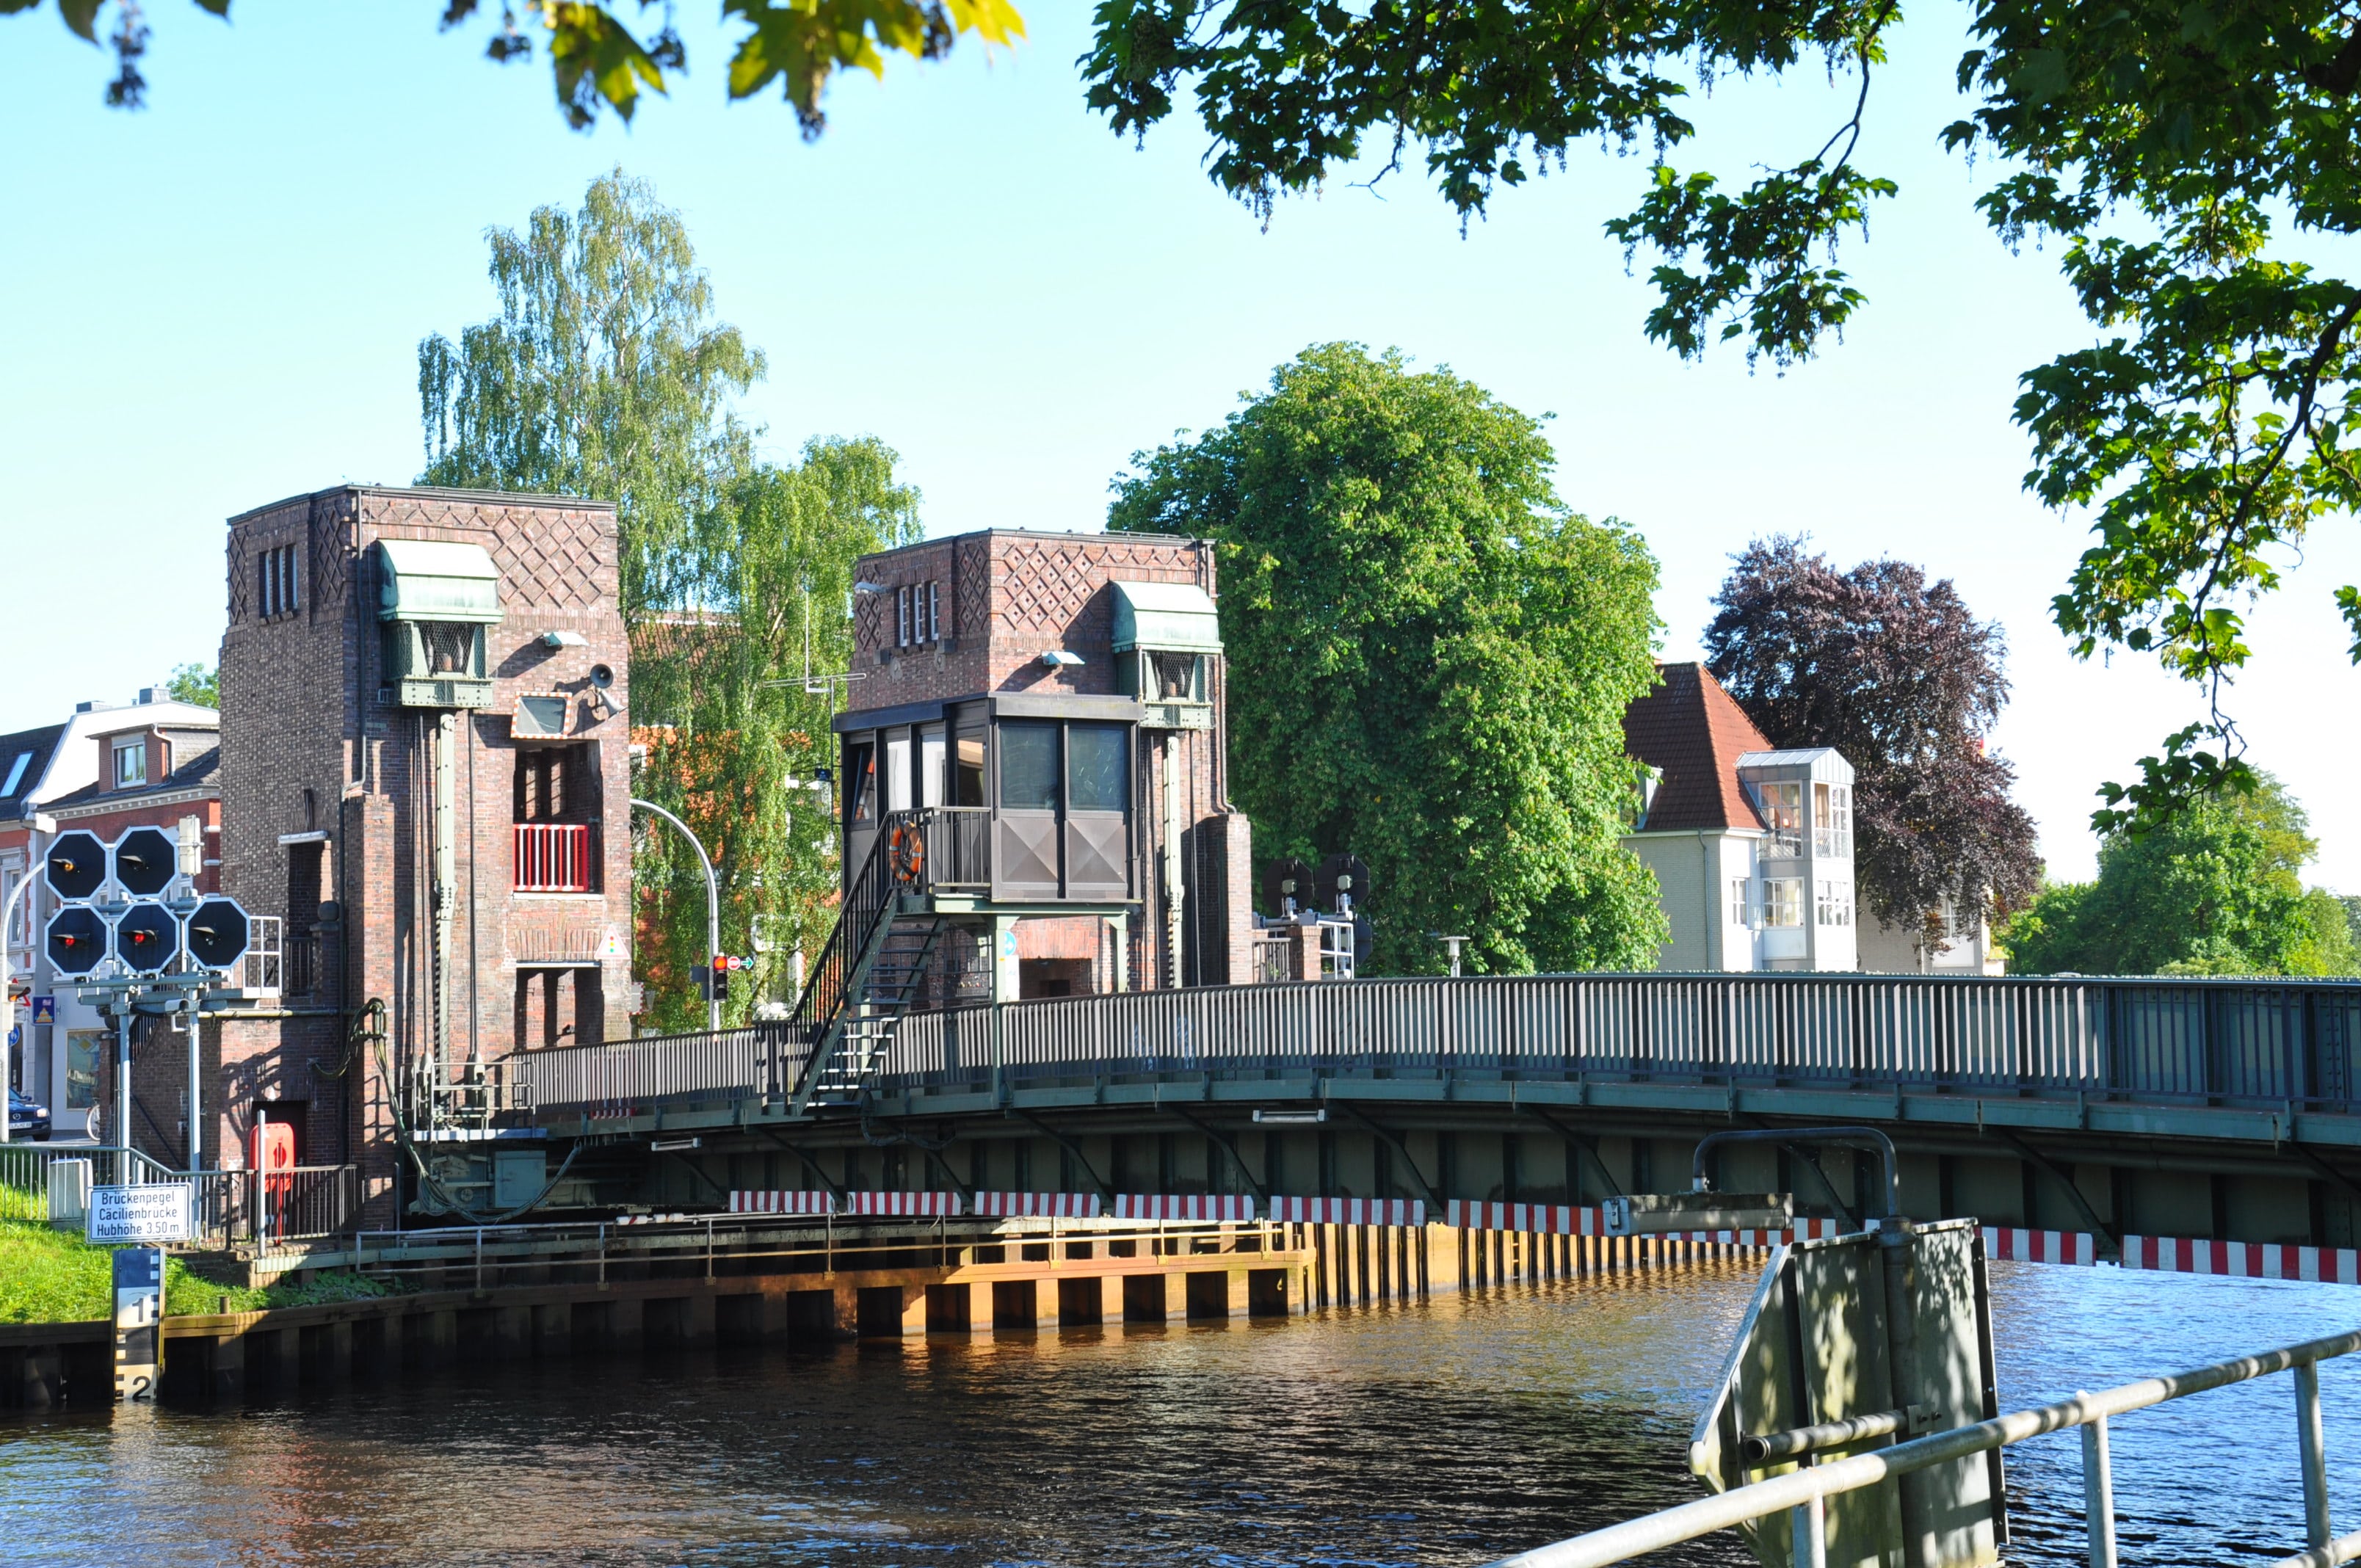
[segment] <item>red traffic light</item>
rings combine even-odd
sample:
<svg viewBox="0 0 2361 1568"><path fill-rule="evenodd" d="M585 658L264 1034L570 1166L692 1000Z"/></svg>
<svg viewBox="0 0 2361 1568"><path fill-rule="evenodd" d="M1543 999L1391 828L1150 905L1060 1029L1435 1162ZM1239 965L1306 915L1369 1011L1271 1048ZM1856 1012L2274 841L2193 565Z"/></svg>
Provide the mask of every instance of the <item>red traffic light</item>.
<svg viewBox="0 0 2361 1568"><path fill-rule="evenodd" d="M166 969L179 953L181 943L180 925L173 916L159 905L145 904L134 906L122 916L115 928L115 950L117 959L134 973L153 974Z"/></svg>
<svg viewBox="0 0 2361 1568"><path fill-rule="evenodd" d="M104 921L89 907L71 906L53 915L47 927L44 945L54 969L62 975L80 976L90 974L107 955L108 933Z"/></svg>

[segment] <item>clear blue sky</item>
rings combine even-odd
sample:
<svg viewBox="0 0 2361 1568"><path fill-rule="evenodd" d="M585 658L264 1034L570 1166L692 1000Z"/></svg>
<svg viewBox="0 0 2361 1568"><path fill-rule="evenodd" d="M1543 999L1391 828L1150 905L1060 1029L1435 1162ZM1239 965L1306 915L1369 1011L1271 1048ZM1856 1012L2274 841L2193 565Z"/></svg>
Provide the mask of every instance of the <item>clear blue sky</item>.
<svg viewBox="0 0 2361 1568"><path fill-rule="evenodd" d="M696 71L631 127L569 134L552 107L546 69L483 62L483 27L438 35L435 0L346 7L239 0L227 27L180 0L152 0L151 107L133 115L100 107L108 63L43 11L0 22L0 115L8 146L0 390L1 729L47 722L85 696L120 700L180 661L213 659L223 620L221 521L238 510L340 481L408 482L421 465L414 345L490 313L482 237L620 163L684 213L726 315L771 353L773 372L747 408L782 456L810 434L874 433L901 452L931 529L1097 526L1110 481L1134 450L1214 422L1305 344L1348 338L1447 366L1551 423L1568 504L1637 525L1662 562L1666 655L1690 657L1727 557L1759 532L1805 531L1844 564L1883 553L1921 562L2008 629L2017 696L2000 730L2055 873L2088 874L2092 787L2199 711L2195 696L2136 658L2074 664L2045 612L2083 543L2083 522L2046 513L2020 490L2027 446L2007 417L2017 372L2090 337L2047 256L2008 254L1969 204L1994 170L1942 156L1934 137L1954 116L1952 14L1913 25L1872 98L1866 160L1905 185L1845 258L1873 302L1840 349L1783 378L1730 353L1686 366L1642 337L1649 294L1598 226L1634 200L1645 160L1592 153L1512 193L1466 234L1412 167L1372 192L1345 184L1282 205L1268 232L1202 178L1202 135L1174 123L1137 150L1085 111L1072 62L1086 45L1086 7L1027 5L1031 42L992 58L967 40L950 62L837 85L826 139L806 147L778 102L722 103L723 41L702 5L685 16ZM2235 697L2256 759L2290 781L2323 842L2317 880L2361 893L2361 830L2337 806L2356 761L2347 724L2361 681L2347 664L2329 592L2361 576L2361 550L2345 521L2328 523L2255 630L2258 660ZM1809 76L1792 86L1728 86L1701 108L1705 142L1686 159L1728 177L1817 148L1849 92Z"/></svg>

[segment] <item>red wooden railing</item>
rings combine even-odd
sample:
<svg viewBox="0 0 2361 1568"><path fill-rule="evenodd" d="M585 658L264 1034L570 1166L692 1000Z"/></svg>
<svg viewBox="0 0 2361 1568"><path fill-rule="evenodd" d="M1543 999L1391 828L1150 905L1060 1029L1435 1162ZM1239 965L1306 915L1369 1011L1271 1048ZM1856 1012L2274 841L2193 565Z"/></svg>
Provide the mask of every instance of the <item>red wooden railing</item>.
<svg viewBox="0 0 2361 1568"><path fill-rule="evenodd" d="M586 824L549 823L521 823L514 825L515 889L522 892L593 892L590 826Z"/></svg>

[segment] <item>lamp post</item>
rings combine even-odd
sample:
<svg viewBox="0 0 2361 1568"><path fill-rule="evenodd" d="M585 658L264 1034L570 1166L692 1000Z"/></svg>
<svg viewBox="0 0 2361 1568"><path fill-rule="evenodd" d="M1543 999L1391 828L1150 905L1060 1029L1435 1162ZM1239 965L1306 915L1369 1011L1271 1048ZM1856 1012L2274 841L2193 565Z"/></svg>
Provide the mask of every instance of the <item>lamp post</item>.
<svg viewBox="0 0 2361 1568"><path fill-rule="evenodd" d="M710 964L719 954L718 884L711 861L695 834L682 819L664 807L634 796L629 804L660 817L675 828L686 837L697 856L706 883L708 937L707 947L708 968L707 993L709 1031L718 1033L721 1027L719 1001Z"/></svg>
<svg viewBox="0 0 2361 1568"><path fill-rule="evenodd" d="M16 1048L11 1038L16 1029L16 1009L10 987L9 936L18 901L26 896L36 879L38 859L31 853L33 838L56 832L55 819L44 812L32 815L25 869L5 900L0 900L0 1091L13 1090ZM9 1124L14 1103L0 1113L0 1146L11 1141Z"/></svg>

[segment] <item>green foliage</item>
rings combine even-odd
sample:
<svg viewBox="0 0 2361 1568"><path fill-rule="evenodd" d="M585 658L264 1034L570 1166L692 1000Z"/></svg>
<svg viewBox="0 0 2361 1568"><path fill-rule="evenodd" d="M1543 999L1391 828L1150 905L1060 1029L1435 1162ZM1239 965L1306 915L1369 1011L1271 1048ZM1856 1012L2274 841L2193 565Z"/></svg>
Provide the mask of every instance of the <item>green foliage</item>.
<svg viewBox="0 0 2361 1568"><path fill-rule="evenodd" d="M2270 774L2258 773L2254 794L2204 796L2142 834L2120 830L2103 842L2095 883L2048 886L2010 920L2003 938L2017 972L2324 975L2361 972L2344 903L2324 889L2305 890L2299 875L2316 850L2302 810Z"/></svg>
<svg viewBox="0 0 2361 1568"><path fill-rule="evenodd" d="M722 0L723 17L746 24L727 72L730 98L741 100L779 81L808 138L825 128L818 100L831 76L855 68L882 78L887 51L931 60L948 54L958 33L973 32L988 45L1011 47L1025 35L1022 17L1008 0ZM672 25L672 4L664 0L662 27L653 32L637 29L620 15L629 7L577 0L502 0L499 27L487 47L487 56L500 64L531 59L537 38L549 55L559 109L571 126L588 129L606 109L629 122L643 90L667 93L670 77L687 71L686 48ZM137 67L150 41L143 7L133 0L115 0L115 22L104 43L116 56L117 72L105 95L111 107L142 107L147 82ZM99 45L98 16L107 0L59 0L59 10L70 29L85 40ZM462 25L483 8L479 0L445 0L441 21L445 30ZM41 0L0 0L0 16L32 11ZM225 20L231 0L194 0L200 8ZM642 16L659 0L638 0Z"/></svg>
<svg viewBox="0 0 2361 1568"><path fill-rule="evenodd" d="M765 372L765 358L732 326L712 321L712 293L678 214L660 205L651 186L616 170L591 182L578 214L550 205L533 211L524 231L489 230L489 275L500 300L498 318L466 329L457 346L437 333L419 344L419 384L427 459L420 483L602 498L617 501L623 535L622 591L626 617L688 603L709 578L727 571L726 498L752 465L752 434L731 406Z"/></svg>
<svg viewBox="0 0 2361 1568"><path fill-rule="evenodd" d="M1216 431L1137 455L1109 511L1111 529L1204 535L1218 541L1227 663L1230 780L1265 859L1352 850L1371 862L1378 971L1435 972L1444 961L1431 932L1471 935L1470 965L1483 972L1650 967L1667 931L1653 876L1618 843L1631 767L1620 747L1623 707L1653 685L1654 565L1633 532L1567 512L1547 479L1554 457L1536 422L1445 371L1413 372L1400 356L1337 343L1308 348Z"/></svg>
<svg viewBox="0 0 2361 1568"><path fill-rule="evenodd" d="M0 1214L0 1322L76 1322L107 1318L112 1311L112 1248L91 1245L75 1233L56 1229L34 1216ZM261 1288L221 1285L192 1273L181 1257L167 1255L164 1306L168 1315L208 1314L218 1310L225 1296L234 1312L400 1294L401 1286L344 1272L324 1272L301 1284L290 1278ZM0 1195L16 1190L0 1187Z"/></svg>
<svg viewBox="0 0 2361 1568"><path fill-rule="evenodd" d="M1976 0L1957 78L1968 113L1939 130L1949 146L1997 157L2011 173L1978 204L2004 242L2053 241L2096 340L2024 374L2015 411L2036 451L2026 485L2050 506L2093 510L2095 536L2052 612L2082 657L2112 645L2147 652L2207 693L2208 716L2142 762L2139 779L2104 790L2099 829L2148 831L2185 804L2256 784L2222 698L2224 679L2247 662L2245 603L2279 587L2280 567L2316 521L2361 502L2352 433L2361 287L2289 253L2361 231L2361 184L2351 173L2361 117L2361 40L2350 7L2323 0L2262 0L2227 8L2166 0L2065 8L2038 0ZM1782 365L1811 356L1865 303L1836 258L1894 184L1858 167L1871 84L1902 13L1893 0L1828 0L1771 8L1733 0L1584 6L1543 0L1413 0L1353 8L1304 0L1246 6L1211 0L1099 0L1094 50L1082 61L1091 102L1120 134L1139 135L1173 114L1184 82L1211 136L1210 176L1267 218L1277 193L1309 190L1376 145L1420 146L1443 196L1466 215L1586 141L1655 153L1636 206L1607 232L1659 258L1646 333L1690 357L1728 338ZM1851 110L1809 158L1773 157L1742 190L1675 162L1695 128L1682 112L1692 86L1731 73L1782 76L1799 71L1858 77ZM2335 591L2361 660L2361 587Z"/></svg>
<svg viewBox="0 0 2361 1568"><path fill-rule="evenodd" d="M712 611L647 619L635 637L633 676L638 736L651 747L638 786L647 797L684 817L713 856L721 893L724 949L757 957L752 977L734 976L725 1016L742 1021L766 995L792 999L793 952L816 956L834 921L839 867L830 792L805 787L835 759L829 686L807 689L804 668L826 674L851 664L851 631L844 615L859 555L914 542L920 536L917 491L895 480L895 454L873 439L810 441L795 467L758 466L733 488L727 510L728 549L703 590ZM701 961L706 931L701 873L675 830L642 823L635 841L634 872L643 907L640 970L651 987L650 1021L661 1030L703 1027L704 1007L689 986L687 968Z"/></svg>
<svg viewBox="0 0 2361 1568"><path fill-rule="evenodd" d="M205 664L191 663L175 666L167 684L168 694L176 700L215 708L219 707L218 669Z"/></svg>
<svg viewBox="0 0 2361 1568"><path fill-rule="evenodd" d="M840 672L851 654L843 611L857 555L918 538L917 493L895 479L895 453L873 439L812 441L791 467L760 463L734 401L764 370L763 355L714 318L711 292L681 220L643 183L615 171L592 183L579 214L540 208L522 234L495 229L489 237L500 316L464 332L456 347L438 334L420 345L420 386L429 461L421 482L594 496L618 502L623 614L631 636L631 735L649 753L634 790L687 820L714 861L721 895L723 950L760 957L752 983L736 977L727 1015L744 1019L764 994L783 994L796 948L815 954L830 920L837 879L829 795L799 787L833 759L829 688L804 689L807 606L810 670ZM705 959L708 936L702 872L675 829L635 818L633 866L640 916L638 966L655 1027L702 1028L706 1014L687 971Z"/></svg>

